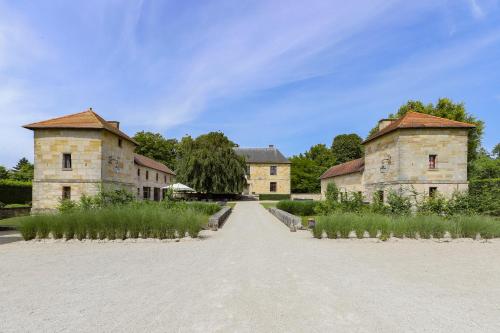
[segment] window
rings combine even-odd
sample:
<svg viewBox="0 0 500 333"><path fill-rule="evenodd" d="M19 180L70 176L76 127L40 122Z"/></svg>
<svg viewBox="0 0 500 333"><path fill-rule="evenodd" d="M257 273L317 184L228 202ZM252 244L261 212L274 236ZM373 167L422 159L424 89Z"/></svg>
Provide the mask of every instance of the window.
<svg viewBox="0 0 500 333"><path fill-rule="evenodd" d="M434 198L436 195L437 191L437 187L429 187L429 197L430 197Z"/></svg>
<svg viewBox="0 0 500 333"><path fill-rule="evenodd" d="M72 162L71 155L70 153L64 153L63 156L63 164L62 168L66 170L71 170L72 166Z"/></svg>
<svg viewBox="0 0 500 333"><path fill-rule="evenodd" d="M122 139L118 139L118 145L121 149L122 145Z"/></svg>
<svg viewBox="0 0 500 333"><path fill-rule="evenodd" d="M140 198L140 188L137 188L137 197Z"/></svg>
<svg viewBox="0 0 500 333"><path fill-rule="evenodd" d="M437 163L437 155L429 155L429 169L436 169Z"/></svg>
<svg viewBox="0 0 500 333"><path fill-rule="evenodd" d="M156 174L156 182L160 181L159 180L159 176L157 172Z"/></svg>
<svg viewBox="0 0 500 333"><path fill-rule="evenodd" d="M62 189L62 199L65 200L71 200L71 187L68 186L64 186Z"/></svg>
<svg viewBox="0 0 500 333"><path fill-rule="evenodd" d="M377 190L377 196L380 203L384 203L384 192L383 190L379 190L378 192Z"/></svg>
<svg viewBox="0 0 500 333"><path fill-rule="evenodd" d="M149 172L150 171L146 170L146 180L150 179L149 178Z"/></svg>
<svg viewBox="0 0 500 333"><path fill-rule="evenodd" d="M277 166L270 166L270 175L277 175Z"/></svg>
<svg viewBox="0 0 500 333"><path fill-rule="evenodd" d="M150 199L150 187L143 187L143 199L148 200Z"/></svg>
<svg viewBox="0 0 500 333"><path fill-rule="evenodd" d="M164 183L167 183L167 177L168 176L164 175Z"/></svg>
<svg viewBox="0 0 500 333"><path fill-rule="evenodd" d="M140 177L140 169L137 169L137 176Z"/></svg>
<svg viewBox="0 0 500 333"><path fill-rule="evenodd" d="M270 182L270 192L276 192L277 190L277 183L275 182Z"/></svg>

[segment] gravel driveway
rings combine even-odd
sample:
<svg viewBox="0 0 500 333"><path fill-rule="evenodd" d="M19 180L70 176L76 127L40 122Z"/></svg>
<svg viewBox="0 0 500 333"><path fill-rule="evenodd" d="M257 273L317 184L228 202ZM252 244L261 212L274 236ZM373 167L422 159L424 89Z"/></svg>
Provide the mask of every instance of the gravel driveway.
<svg viewBox="0 0 500 333"><path fill-rule="evenodd" d="M66 331L107 332L111 331L178 332L236 332L323 332L327 331L386 332L416 331L469 332L500 332L500 241L483 243L465 240L448 243L412 240L381 242L373 240L316 240L306 231L293 233L255 202L240 202L224 227L217 232L208 232L203 240L173 243L151 242L124 243L68 242L57 243L17 242L0 246L0 332L37 331Z"/></svg>

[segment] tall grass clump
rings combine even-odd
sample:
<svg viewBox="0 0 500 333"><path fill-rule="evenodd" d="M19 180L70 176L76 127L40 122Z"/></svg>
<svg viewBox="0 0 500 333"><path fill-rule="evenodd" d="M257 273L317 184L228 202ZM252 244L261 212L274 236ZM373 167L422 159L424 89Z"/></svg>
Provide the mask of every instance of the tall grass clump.
<svg viewBox="0 0 500 333"><path fill-rule="evenodd" d="M166 239L181 238L187 235L195 238L207 223L208 215L200 213L198 208L188 206L171 208L159 204L151 205L131 205L113 206L104 208L88 210L77 209L62 213L50 215L39 215L26 217L21 221L20 230L24 240L39 239L51 237L56 239L64 237L67 241L75 238L79 240L88 239L106 239L110 240L132 238L153 238Z"/></svg>

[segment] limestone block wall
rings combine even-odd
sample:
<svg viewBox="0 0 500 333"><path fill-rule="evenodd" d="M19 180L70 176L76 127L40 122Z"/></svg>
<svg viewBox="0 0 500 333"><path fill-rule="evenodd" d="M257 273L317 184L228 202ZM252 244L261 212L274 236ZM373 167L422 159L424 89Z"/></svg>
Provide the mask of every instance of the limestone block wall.
<svg viewBox="0 0 500 333"><path fill-rule="evenodd" d="M151 194L150 199L153 200L153 188L160 188L173 184L175 179L173 175L169 174L149 168L143 166L135 165L135 192L133 192L137 194L138 199L143 199L143 187L151 187ZM149 179L146 179L146 171L148 171ZM156 174L158 174L158 182L156 179ZM138 175L137 170L140 170L140 175ZM166 181L164 180L166 176Z"/></svg>
<svg viewBox="0 0 500 333"><path fill-rule="evenodd" d="M129 141L121 138L113 133L106 131L102 131L102 154L101 158L102 162L102 180L106 183L117 183L122 185L129 186L132 190L135 186L136 174L135 175L134 153L135 145ZM119 145L119 140L121 140L121 148Z"/></svg>
<svg viewBox="0 0 500 333"><path fill-rule="evenodd" d="M290 164L249 164L250 168L250 176L247 180L249 187L249 194L268 194L272 193L277 194L290 194L291 190L290 179ZM270 192L270 182L277 182L277 188L276 192ZM270 175L270 167L273 165L277 166L277 175Z"/></svg>
<svg viewBox="0 0 500 333"><path fill-rule="evenodd" d="M322 198L324 200L328 184L334 182L339 190L342 192L364 192L363 179L363 174L364 173L360 172L344 175L343 175L321 180L321 192Z"/></svg>
<svg viewBox="0 0 500 333"><path fill-rule="evenodd" d="M79 201L83 194L90 196L97 195L99 192L101 184L98 182L55 182L33 181L33 194L32 211L34 213L57 208L62 197L62 190L64 186L71 186L71 200Z"/></svg>
<svg viewBox="0 0 500 333"><path fill-rule="evenodd" d="M384 182L394 181L398 180L399 172L399 145L398 147L399 132L397 131L392 133L388 134L366 144L365 147L365 155L364 182L367 184L372 184Z"/></svg>

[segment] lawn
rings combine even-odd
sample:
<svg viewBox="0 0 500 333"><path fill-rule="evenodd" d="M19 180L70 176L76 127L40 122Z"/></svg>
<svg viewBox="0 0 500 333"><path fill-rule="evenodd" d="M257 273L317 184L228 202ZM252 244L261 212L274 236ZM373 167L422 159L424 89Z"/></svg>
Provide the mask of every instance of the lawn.
<svg viewBox="0 0 500 333"><path fill-rule="evenodd" d="M3 227L19 227L20 224L24 217L10 217L12 218L2 219L0 221L0 226Z"/></svg>
<svg viewBox="0 0 500 333"><path fill-rule="evenodd" d="M279 201L269 201L267 202L260 202L260 203L265 209L272 208L276 208L276 206L278 202Z"/></svg>

